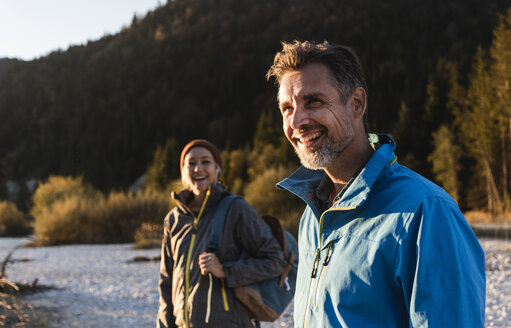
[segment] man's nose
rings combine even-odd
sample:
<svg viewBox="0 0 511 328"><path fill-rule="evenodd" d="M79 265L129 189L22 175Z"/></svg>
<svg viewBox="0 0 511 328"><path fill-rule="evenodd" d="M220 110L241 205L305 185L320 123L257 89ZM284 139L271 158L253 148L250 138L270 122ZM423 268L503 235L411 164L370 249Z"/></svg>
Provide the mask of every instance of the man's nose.
<svg viewBox="0 0 511 328"><path fill-rule="evenodd" d="M289 124L292 129L298 129L304 125L306 125L310 123L310 119L309 118L308 113L303 106L299 105L296 105L293 112L289 120Z"/></svg>

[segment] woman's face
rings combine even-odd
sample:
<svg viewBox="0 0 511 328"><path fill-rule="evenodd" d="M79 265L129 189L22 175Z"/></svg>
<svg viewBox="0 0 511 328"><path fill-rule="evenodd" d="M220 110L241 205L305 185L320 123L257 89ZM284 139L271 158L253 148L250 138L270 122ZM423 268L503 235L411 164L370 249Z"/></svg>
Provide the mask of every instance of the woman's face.
<svg viewBox="0 0 511 328"><path fill-rule="evenodd" d="M199 195L207 190L209 186L214 184L217 182L218 176L217 164L214 160L212 153L204 147L194 147L188 151L184 159L184 164L182 172L185 188L190 189L195 195Z"/></svg>

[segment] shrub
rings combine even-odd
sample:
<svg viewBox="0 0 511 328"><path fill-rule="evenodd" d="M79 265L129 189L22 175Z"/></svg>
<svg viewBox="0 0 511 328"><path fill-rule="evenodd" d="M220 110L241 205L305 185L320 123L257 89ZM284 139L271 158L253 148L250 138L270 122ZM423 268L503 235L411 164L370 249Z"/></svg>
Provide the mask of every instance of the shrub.
<svg viewBox="0 0 511 328"><path fill-rule="evenodd" d="M87 242L88 234L90 230L88 209L91 207L91 200L79 198L79 196L73 195L62 200L55 202L52 206L42 207L34 221L34 231L39 239L40 244L45 245L53 245L77 243L82 243Z"/></svg>
<svg viewBox="0 0 511 328"><path fill-rule="evenodd" d="M168 197L162 194L153 192L140 193L134 194L135 193L111 192L107 198L103 199L92 208L90 218L92 225L91 229L92 234L89 236L90 242L133 242L135 231L143 222L151 222L161 224L164 216L169 210L169 202Z"/></svg>
<svg viewBox="0 0 511 328"><path fill-rule="evenodd" d="M34 224L35 232L39 239L39 243L43 245L50 245L80 243L117 243L132 242L137 228L145 222L152 222L160 224L169 209L169 202L167 197L161 194L151 193L142 193L136 194L132 193L112 192L106 198L94 199L81 198L77 195L73 195L61 200L54 202L52 206L43 208L36 218Z"/></svg>
<svg viewBox="0 0 511 328"><path fill-rule="evenodd" d="M27 235L31 230L30 224L29 224L25 214L19 210L13 202L7 201L0 201L0 236L20 236Z"/></svg>
<svg viewBox="0 0 511 328"><path fill-rule="evenodd" d="M299 220L303 211L304 206L302 201L288 192L277 189L274 185L289 175L293 170L282 167L271 167L257 177L246 186L244 195L247 202L254 206L261 215L268 214L272 215L278 218L285 229L289 231L296 236L298 231Z"/></svg>
<svg viewBox="0 0 511 328"><path fill-rule="evenodd" d="M163 225L160 223L156 223L146 222L141 225L136 231L134 236L135 244L135 248L141 249L150 248L157 248L161 247L161 245L163 234Z"/></svg>
<svg viewBox="0 0 511 328"><path fill-rule="evenodd" d="M92 200L101 198L101 193L88 184L84 183L82 177L78 177L50 176L47 182L43 183L39 183L39 185L32 197L32 205L31 214L37 221L37 217L45 210L47 210L53 206L53 204L59 201L64 200L69 197L76 196L83 199L90 199Z"/></svg>
<svg viewBox="0 0 511 328"><path fill-rule="evenodd" d="M248 162L247 161L248 153L248 149L238 149L231 151L226 151L222 152L222 158L224 166L221 178L225 185L229 187L233 193L237 194L241 194L243 190L243 186L244 182L247 178L247 174L246 174Z"/></svg>
<svg viewBox="0 0 511 328"><path fill-rule="evenodd" d="M106 197L89 185L84 183L82 178L52 176L46 183L40 184L33 197L33 207L31 212L34 217L34 229L41 245L50 245L76 243L109 243L132 242L137 228L144 222L156 222L161 223L164 216L169 209L169 201L166 195L154 192L135 193L112 192Z"/></svg>

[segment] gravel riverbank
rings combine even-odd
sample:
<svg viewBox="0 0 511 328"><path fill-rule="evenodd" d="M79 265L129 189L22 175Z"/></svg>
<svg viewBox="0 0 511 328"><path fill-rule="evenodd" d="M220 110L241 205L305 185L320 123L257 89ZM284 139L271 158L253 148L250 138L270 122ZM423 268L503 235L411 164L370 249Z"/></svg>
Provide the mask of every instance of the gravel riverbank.
<svg viewBox="0 0 511 328"><path fill-rule="evenodd" d="M159 250L133 250L131 244L121 245L80 245L34 248L20 248L12 255L13 262L7 266L7 277L14 282L32 282L38 278L38 284L56 286L56 289L25 296L24 300L33 305L40 318L49 328L62 328L66 327L93 328L108 327L113 328L130 327L145 328L154 327L158 303L157 283L159 266L159 262L131 262L136 257L144 257L149 259L159 255ZM481 238L481 243L486 252L487 284L486 327L511 328L511 241ZM262 324L264 328L277 327L293 327L292 312L292 304L277 322ZM10 249L21 240L0 238L0 259L4 258Z"/></svg>

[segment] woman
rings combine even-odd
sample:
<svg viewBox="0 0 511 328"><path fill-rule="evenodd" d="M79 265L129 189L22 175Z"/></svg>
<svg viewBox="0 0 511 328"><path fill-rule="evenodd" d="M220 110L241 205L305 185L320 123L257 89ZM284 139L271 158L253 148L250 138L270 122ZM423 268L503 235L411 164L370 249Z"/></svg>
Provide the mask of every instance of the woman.
<svg viewBox="0 0 511 328"><path fill-rule="evenodd" d="M215 253L207 252L214 213L221 199L229 194L218 181L222 167L221 157L217 148L208 141L199 138L187 144L182 151L180 161L182 182L186 190L171 195L178 205L168 213L165 219L159 285L160 297L157 327L253 327L248 310L235 298L232 288L277 276L283 272L285 263L281 249L270 229L263 220L259 218L256 210L242 199L238 198L233 201L227 213L221 244ZM243 249L252 257L242 260L238 258Z"/></svg>

